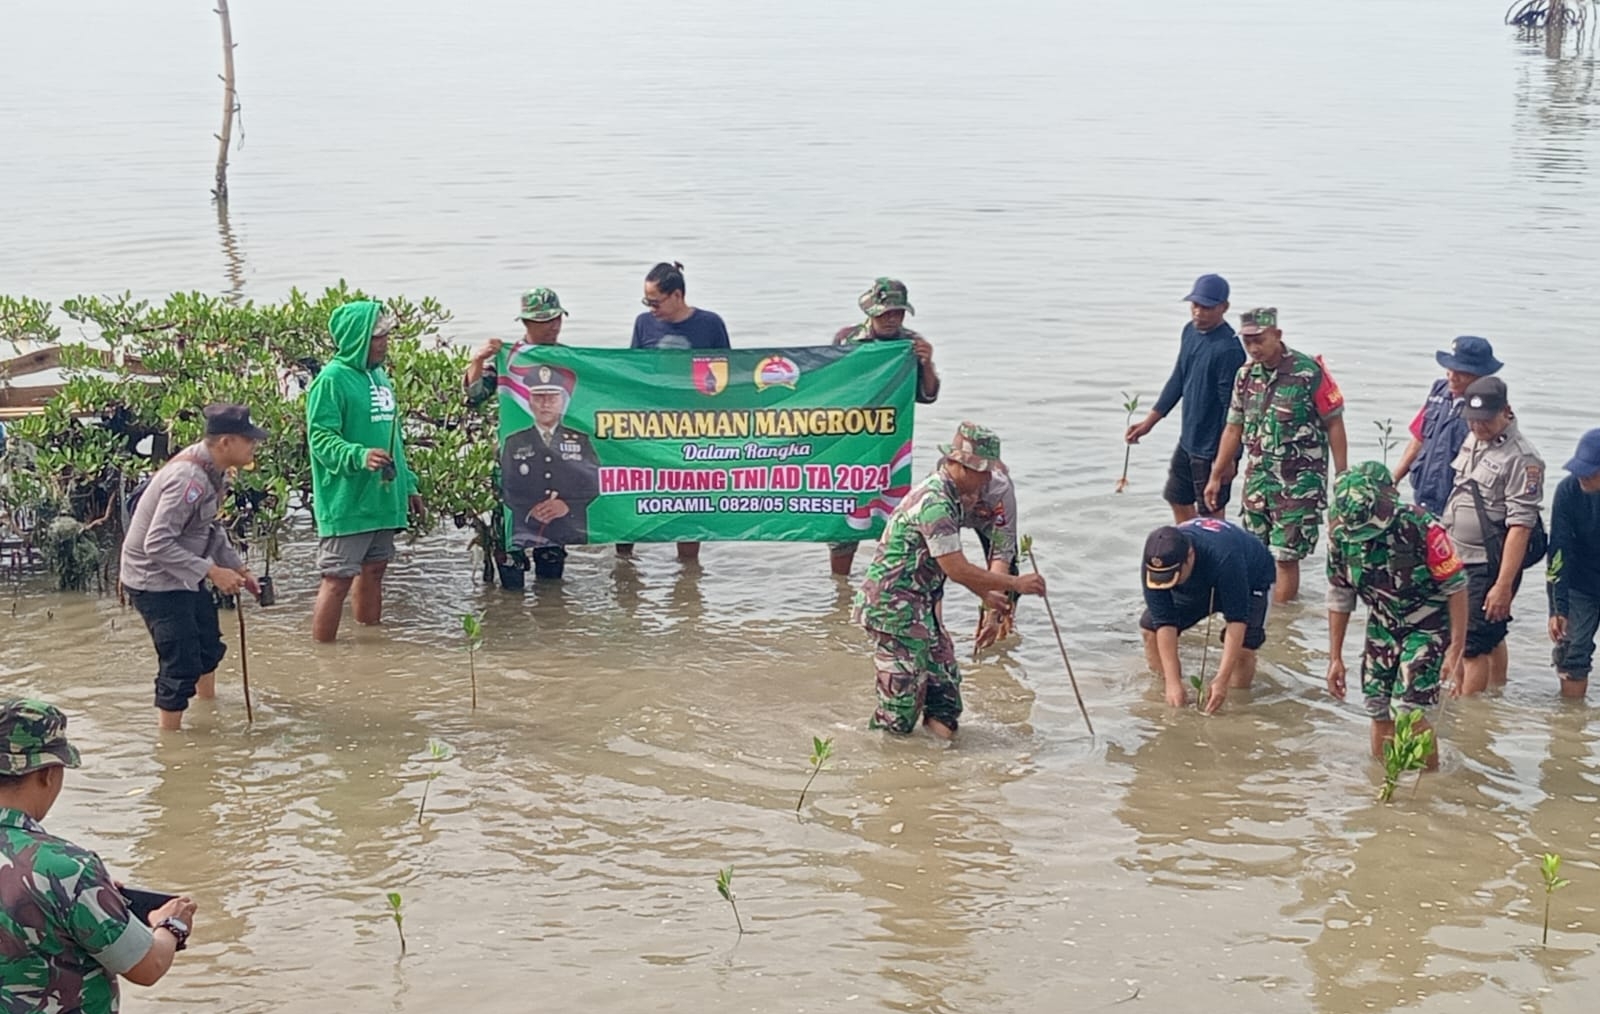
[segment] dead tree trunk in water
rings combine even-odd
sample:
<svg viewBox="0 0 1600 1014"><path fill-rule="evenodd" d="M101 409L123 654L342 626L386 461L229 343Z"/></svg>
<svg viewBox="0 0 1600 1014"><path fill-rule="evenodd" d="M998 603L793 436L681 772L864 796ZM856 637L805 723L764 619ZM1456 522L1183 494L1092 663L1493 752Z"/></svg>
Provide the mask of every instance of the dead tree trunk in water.
<svg viewBox="0 0 1600 1014"><path fill-rule="evenodd" d="M224 112L221 133L216 136L219 142L213 197L220 202L225 202L228 197L227 170L228 166L228 151L231 141L233 120L237 109L233 52L235 46L232 40L230 18L227 0L217 0L218 6L215 10L221 21L224 61L224 73L221 78L224 83Z"/></svg>
<svg viewBox="0 0 1600 1014"><path fill-rule="evenodd" d="M1566 17L1565 0L1547 0L1546 8L1545 35L1546 57L1557 58L1561 55Z"/></svg>

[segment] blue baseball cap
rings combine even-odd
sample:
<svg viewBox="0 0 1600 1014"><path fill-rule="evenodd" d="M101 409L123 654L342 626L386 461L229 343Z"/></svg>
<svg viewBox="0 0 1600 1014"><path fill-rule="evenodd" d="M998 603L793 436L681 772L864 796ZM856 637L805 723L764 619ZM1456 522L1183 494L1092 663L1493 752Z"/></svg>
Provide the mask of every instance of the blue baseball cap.
<svg viewBox="0 0 1600 1014"><path fill-rule="evenodd" d="M1483 337L1466 335L1455 338L1450 351L1436 351L1436 360L1444 369L1480 376L1490 376L1499 371L1504 364L1494 357L1491 343Z"/></svg>
<svg viewBox="0 0 1600 1014"><path fill-rule="evenodd" d="M1600 473L1600 429L1592 429L1581 437L1574 456L1565 466L1568 472L1584 479Z"/></svg>
<svg viewBox="0 0 1600 1014"><path fill-rule="evenodd" d="M1215 274L1206 274L1197 278L1190 292L1183 301L1197 304L1206 308L1214 307L1229 300L1230 289L1229 284L1222 276Z"/></svg>

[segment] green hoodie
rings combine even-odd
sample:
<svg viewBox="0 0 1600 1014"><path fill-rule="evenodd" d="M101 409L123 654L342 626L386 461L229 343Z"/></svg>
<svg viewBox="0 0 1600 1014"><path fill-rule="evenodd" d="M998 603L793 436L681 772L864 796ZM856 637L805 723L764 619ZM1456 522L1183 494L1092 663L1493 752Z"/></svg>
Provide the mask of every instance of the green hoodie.
<svg viewBox="0 0 1600 1014"><path fill-rule="evenodd" d="M355 301L337 308L330 317L329 328L338 349L335 358L322 369L308 389L306 407L313 490L313 506L319 537L333 537L386 529L404 529L407 524L407 500L417 489L415 477L406 463L394 390L382 366L367 367L371 336L382 306L374 301ZM396 479L385 481L381 472L365 466L369 449L390 451L396 467Z"/></svg>

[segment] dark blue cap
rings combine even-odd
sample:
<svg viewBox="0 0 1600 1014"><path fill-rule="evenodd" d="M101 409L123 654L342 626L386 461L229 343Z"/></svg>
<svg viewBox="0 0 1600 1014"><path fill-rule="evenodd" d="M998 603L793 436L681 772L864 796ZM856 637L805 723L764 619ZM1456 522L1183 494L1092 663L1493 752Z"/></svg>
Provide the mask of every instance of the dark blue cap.
<svg viewBox="0 0 1600 1014"><path fill-rule="evenodd" d="M1600 429L1592 429L1581 437L1574 456L1566 465L1566 471L1581 478L1586 478L1600 473Z"/></svg>
<svg viewBox="0 0 1600 1014"><path fill-rule="evenodd" d="M1229 300L1230 288L1228 283L1222 276L1215 274L1206 274L1197 278L1190 292L1183 301L1194 303L1204 307L1214 307Z"/></svg>
<svg viewBox="0 0 1600 1014"><path fill-rule="evenodd" d="M1454 339L1451 350L1447 352L1442 350L1436 353L1436 360L1444 369L1480 376L1493 375L1503 367L1502 362L1495 358L1491 344L1486 338L1464 335Z"/></svg>

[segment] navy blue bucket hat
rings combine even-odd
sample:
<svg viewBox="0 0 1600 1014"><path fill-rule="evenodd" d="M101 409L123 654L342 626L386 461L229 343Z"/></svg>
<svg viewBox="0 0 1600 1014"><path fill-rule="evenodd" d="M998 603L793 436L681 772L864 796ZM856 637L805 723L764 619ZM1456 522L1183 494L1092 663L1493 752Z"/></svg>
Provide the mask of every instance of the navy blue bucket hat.
<svg viewBox="0 0 1600 1014"><path fill-rule="evenodd" d="M1498 372L1504 364L1494 357L1492 344L1485 338L1474 336L1459 336L1454 340L1450 351L1438 351L1435 359L1444 369L1478 376L1489 376Z"/></svg>

